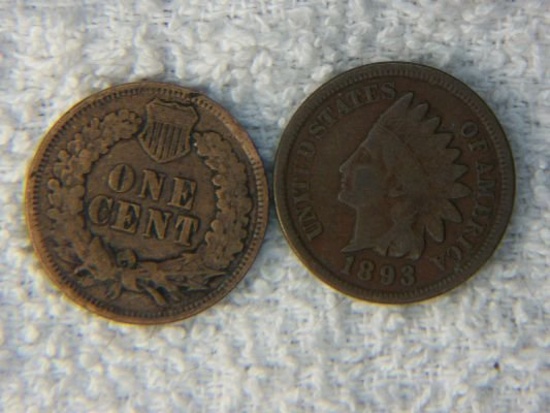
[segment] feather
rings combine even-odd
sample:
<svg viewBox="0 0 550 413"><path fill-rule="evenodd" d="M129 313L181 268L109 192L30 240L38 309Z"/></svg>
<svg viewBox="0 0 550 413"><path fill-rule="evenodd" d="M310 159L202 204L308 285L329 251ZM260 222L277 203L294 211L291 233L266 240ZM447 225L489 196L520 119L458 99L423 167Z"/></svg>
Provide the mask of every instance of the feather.
<svg viewBox="0 0 550 413"><path fill-rule="evenodd" d="M452 222L458 223L462 222L462 217L460 213L456 207L450 202L446 200L445 200L441 202L441 213L442 217Z"/></svg>
<svg viewBox="0 0 550 413"><path fill-rule="evenodd" d="M470 188L463 184L458 182L455 182L452 187L451 192L449 197L452 199L455 199L464 197L470 194L471 192Z"/></svg>
<svg viewBox="0 0 550 413"><path fill-rule="evenodd" d="M440 243L444 240L444 226L442 220L437 216L430 214L425 219L425 227L430 236L437 242Z"/></svg>
<svg viewBox="0 0 550 413"><path fill-rule="evenodd" d="M468 171L468 167L464 165L454 164L452 166L453 175L453 179L455 180L461 177Z"/></svg>

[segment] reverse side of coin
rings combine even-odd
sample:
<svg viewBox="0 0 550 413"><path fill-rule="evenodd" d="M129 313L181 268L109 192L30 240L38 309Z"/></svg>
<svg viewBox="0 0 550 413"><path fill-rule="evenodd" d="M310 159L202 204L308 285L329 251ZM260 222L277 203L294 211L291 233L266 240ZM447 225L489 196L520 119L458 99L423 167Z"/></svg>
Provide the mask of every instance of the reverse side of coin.
<svg viewBox="0 0 550 413"><path fill-rule="evenodd" d="M129 323L152 324L183 319L206 309L226 295L243 277L258 252L267 224L268 204L267 185L261 161L247 134L224 109L201 93L164 83L140 82L111 88L83 100L62 117L45 136L32 163L26 190L26 211L34 246L52 280L73 300L102 316Z"/></svg>
<svg viewBox="0 0 550 413"><path fill-rule="evenodd" d="M409 63L380 63L357 68L334 78L311 95L293 116L282 137L275 165L275 197L280 223L293 249L311 271L334 288L361 299L387 303L404 303L417 301L438 295L465 281L489 258L499 242L511 215L515 187L513 162L509 146L502 129L492 112L474 92L458 80L436 69Z"/></svg>

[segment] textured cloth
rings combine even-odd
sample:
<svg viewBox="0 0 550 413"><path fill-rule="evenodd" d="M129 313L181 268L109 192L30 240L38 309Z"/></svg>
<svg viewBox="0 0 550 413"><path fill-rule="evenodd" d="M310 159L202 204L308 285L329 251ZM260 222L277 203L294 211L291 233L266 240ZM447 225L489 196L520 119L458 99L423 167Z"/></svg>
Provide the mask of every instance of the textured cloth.
<svg viewBox="0 0 550 413"><path fill-rule="evenodd" d="M550 169L550 7L549 1L381 0L376 1L308 0L165 0L0 0L0 331L0 411L15 412L547 412L550 405L549 323ZM201 90L228 109L248 131L259 150L271 181L275 153L283 128L297 107L310 93L333 76L358 65L387 60L413 61L437 67L462 80L482 96L502 123L514 153L517 177L517 197L512 221L498 250L472 280L440 298L408 306L381 306L353 300L329 288L308 273L285 242L273 209L262 250L247 276L229 296L209 310L189 320L161 326L145 327L118 324L92 314L69 301L50 283L32 250L23 214L23 184L28 164L48 127L80 99L109 86L142 79L168 81Z"/></svg>

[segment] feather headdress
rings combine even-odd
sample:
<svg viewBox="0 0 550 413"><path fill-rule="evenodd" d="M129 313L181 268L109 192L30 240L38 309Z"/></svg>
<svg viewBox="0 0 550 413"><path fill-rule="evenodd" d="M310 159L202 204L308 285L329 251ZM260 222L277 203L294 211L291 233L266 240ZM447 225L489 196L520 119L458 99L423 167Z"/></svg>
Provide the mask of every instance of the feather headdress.
<svg viewBox="0 0 550 413"><path fill-rule="evenodd" d="M437 131L441 120L437 117L426 119L429 104L412 105L413 93L408 93L400 98L380 116L361 145L370 151L375 153L373 158L382 163L383 168L386 172L387 197L394 199L390 213L393 226L378 240L376 250L384 255L418 258L424 249L424 233L428 233L432 239L439 243L444 240L444 221L458 222L462 222L462 215L451 200L463 197L470 193L469 188L457 180L467 172L468 167L454 163L460 155L460 150L449 147L453 134Z"/></svg>

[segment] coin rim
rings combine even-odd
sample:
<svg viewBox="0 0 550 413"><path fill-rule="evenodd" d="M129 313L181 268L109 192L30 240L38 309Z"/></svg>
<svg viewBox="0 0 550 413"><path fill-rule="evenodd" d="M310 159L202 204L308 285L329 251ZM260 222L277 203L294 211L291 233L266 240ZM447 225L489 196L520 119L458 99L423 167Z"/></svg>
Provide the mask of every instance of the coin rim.
<svg viewBox="0 0 550 413"><path fill-rule="evenodd" d="M169 323L189 318L209 308L224 298L244 277L257 256L263 240L269 220L269 201L267 180L263 163L253 142L246 131L230 113L218 103L200 91L170 83L146 81L116 85L88 96L74 105L57 120L48 130L40 142L29 167L24 190L24 207L27 226L33 247L46 271L47 276L62 292L79 305L103 317L119 322L144 325ZM37 210L38 180L46 157L56 138L61 139L58 134L67 123L80 112L92 106L99 105L106 100L140 93L144 89L160 90L159 96L174 95L182 97L193 95L194 99L202 100L200 107L208 110L223 123L246 156L257 195L256 212L256 221L250 243L234 271L214 290L199 300L179 307L177 311L171 306L161 310L162 315L148 315L135 316L128 314L119 314L108 309L109 305L94 299L89 299L81 292L73 289L55 263L53 253L47 249L44 235L40 229L39 220L40 214Z"/></svg>
<svg viewBox="0 0 550 413"><path fill-rule="evenodd" d="M317 277L336 290L362 300L386 304L401 304L412 303L435 297L457 287L473 276L493 254L503 237L509 222L514 207L515 185L515 170L511 149L503 129L493 112L477 93L460 80L438 69L417 63L393 61L369 64L346 71L327 81L312 93L298 108L288 123L281 137L275 160L274 177L274 194L276 211L281 229L291 248L305 266ZM493 144L502 176L501 202L497 206L496 217L483 244L466 265L456 266L452 273L435 283L411 291L395 292L384 292L361 287L341 279L319 261L306 247L292 221L286 199L286 178L289 156L297 136L313 111L328 98L340 90L357 82L391 76L402 76L441 88L459 99L476 114L488 132L488 138Z"/></svg>

